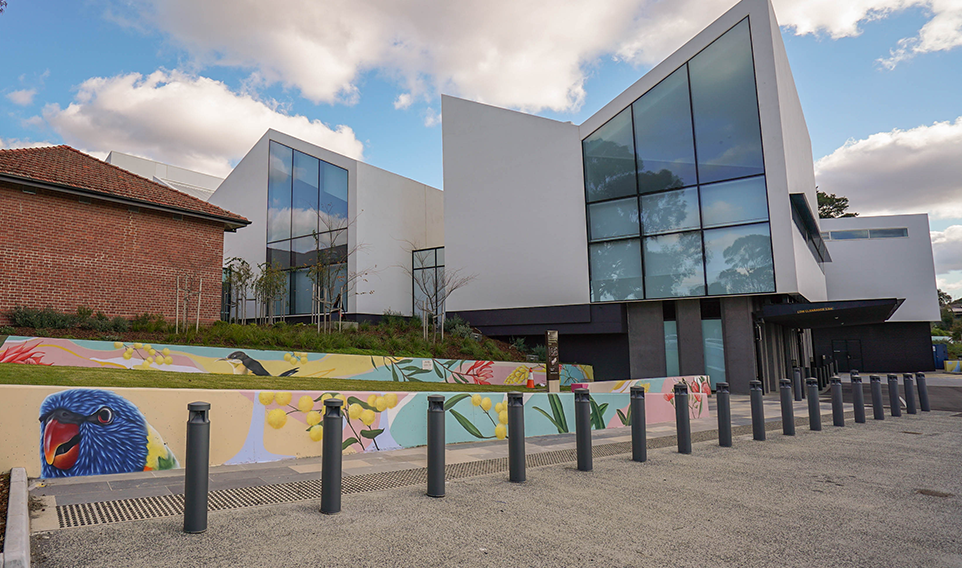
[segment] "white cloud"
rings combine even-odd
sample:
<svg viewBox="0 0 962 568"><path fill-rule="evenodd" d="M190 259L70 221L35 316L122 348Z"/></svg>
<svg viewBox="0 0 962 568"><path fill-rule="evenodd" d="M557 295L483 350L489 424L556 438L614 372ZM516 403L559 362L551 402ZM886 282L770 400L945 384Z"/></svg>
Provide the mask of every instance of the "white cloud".
<svg viewBox="0 0 962 568"><path fill-rule="evenodd" d="M425 110L424 117L424 125L429 128L440 125L442 121L442 117L440 112L436 111L431 107L429 107Z"/></svg>
<svg viewBox="0 0 962 568"><path fill-rule="evenodd" d="M47 105L43 111L44 120L70 145L104 155L110 149L135 154L214 175L225 176L231 171L231 164L243 156L269 127L354 158L362 159L363 147L351 128L344 126L330 127L317 120L285 114L249 95L232 92L225 84L208 78L187 75L180 72L159 70L146 77L136 73L104 78L91 78L80 85L75 101L63 109L57 104Z"/></svg>
<svg viewBox="0 0 962 568"><path fill-rule="evenodd" d="M27 106L33 103L33 99L37 92L36 89L23 89L8 93L6 96L10 101L19 106Z"/></svg>
<svg viewBox="0 0 962 568"><path fill-rule="evenodd" d="M943 231L931 231L931 237L937 274L941 274L956 271L962 271L962 225L951 225Z"/></svg>
<svg viewBox="0 0 962 568"><path fill-rule="evenodd" d="M110 18L124 22L138 20L142 25L158 28L191 53L199 65L214 64L255 69L265 81L293 87L311 101L354 103L359 99L359 75L374 69L394 78L404 92L395 101L396 108L406 108L419 96L434 97L439 91L483 102L530 111L573 111L584 102L584 82L590 65L606 55L644 66L655 64L736 3L732 0L562 0L489 0L485 2L451 2L447 0L288 0L282 7L258 0L138 0L130 17L117 15L126 10L118 1ZM907 38L894 47L892 57L949 49L962 43L962 0L774 0L779 22L799 35L823 33L833 38L859 35L860 25L913 7L925 9L929 19L915 38Z"/></svg>
<svg viewBox="0 0 962 568"><path fill-rule="evenodd" d="M849 198L851 210L864 214L928 213L933 218L962 218L962 125L962 116L952 122L940 122L907 130L895 130L874 134L863 140L851 140L831 154L820 159L815 163L816 177L820 190Z"/></svg>
<svg viewBox="0 0 962 568"><path fill-rule="evenodd" d="M52 146L56 144L46 141L40 141L38 142L13 138L8 138L6 139L0 138L0 149L10 149L33 148Z"/></svg>

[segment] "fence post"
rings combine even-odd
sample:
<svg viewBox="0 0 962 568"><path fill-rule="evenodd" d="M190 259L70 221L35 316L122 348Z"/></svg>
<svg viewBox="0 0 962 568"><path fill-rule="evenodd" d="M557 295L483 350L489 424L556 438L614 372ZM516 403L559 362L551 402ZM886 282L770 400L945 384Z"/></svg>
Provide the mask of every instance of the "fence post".
<svg viewBox="0 0 962 568"><path fill-rule="evenodd" d="M851 384L853 395L854 417L856 423L865 423L866 421L865 415L863 386L861 377L857 373L851 374Z"/></svg>
<svg viewBox="0 0 962 568"><path fill-rule="evenodd" d="M507 394L508 416L509 478L511 482L522 482L526 480L524 413L523 394L519 392L511 392Z"/></svg>
<svg viewBox="0 0 962 568"><path fill-rule="evenodd" d="M896 374L888 374L888 386L890 405L890 412L893 417L901 417L901 406L900 402L898 378Z"/></svg>
<svg viewBox="0 0 962 568"><path fill-rule="evenodd" d="M726 382L719 382L716 386L717 390L716 392L718 408L719 444L722 447L732 447L732 431L731 418L730 395L729 384Z"/></svg>
<svg viewBox="0 0 962 568"><path fill-rule="evenodd" d="M809 413L810 431L821 431L821 418L818 389L818 379L811 378L806 381Z"/></svg>
<svg viewBox="0 0 962 568"><path fill-rule="evenodd" d="M209 485L209 451L210 431L209 412L211 404L204 402L194 402L188 404L189 417L187 423L186 456L184 507L184 525L183 529L185 533L201 533L207 530L208 491Z"/></svg>
<svg viewBox="0 0 962 568"><path fill-rule="evenodd" d="M691 436L689 410L689 395L687 383L679 382L674 384L673 388L675 405L676 425L676 432L678 452L682 454L691 454L692 450L691 445Z"/></svg>
<svg viewBox="0 0 962 568"><path fill-rule="evenodd" d="M647 458L646 412L645 405L645 391L644 387L634 386L630 388L630 418L632 438L632 461L645 462Z"/></svg>
<svg viewBox="0 0 962 568"><path fill-rule="evenodd" d="M793 397L793 382L788 379L781 379L780 384L781 410L783 429L783 434L787 436L795 436L795 431Z"/></svg>
<svg viewBox="0 0 962 568"><path fill-rule="evenodd" d="M831 382L832 401L833 421L833 425L837 427L844 427L844 417L843 398L841 378L836 375L832 377Z"/></svg>
<svg viewBox="0 0 962 568"><path fill-rule="evenodd" d="M427 421L427 495L433 497L445 497L445 420L444 395L433 394L428 396Z"/></svg>
<svg viewBox="0 0 962 568"><path fill-rule="evenodd" d="M584 388L579 388L574 390L574 399L576 426L576 447L578 470L583 471L591 471L593 466L592 459L590 408L590 394L588 389Z"/></svg>
<svg viewBox="0 0 962 568"><path fill-rule="evenodd" d="M343 428L342 401L335 398L329 398L324 401L324 409L322 447L322 497L321 512L325 514L335 514L340 512L341 508L342 478L342 456Z"/></svg>

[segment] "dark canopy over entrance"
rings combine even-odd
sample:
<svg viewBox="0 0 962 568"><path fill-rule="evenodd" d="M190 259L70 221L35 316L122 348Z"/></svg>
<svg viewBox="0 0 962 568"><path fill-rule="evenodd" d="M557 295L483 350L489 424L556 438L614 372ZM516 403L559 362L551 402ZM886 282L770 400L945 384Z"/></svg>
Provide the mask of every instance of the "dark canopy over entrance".
<svg viewBox="0 0 962 568"><path fill-rule="evenodd" d="M896 310L905 299L888 298L886 299L856 300L789 304L769 304L754 313L756 320L760 322L780 324L784 326L805 329L872 324L885 322Z"/></svg>

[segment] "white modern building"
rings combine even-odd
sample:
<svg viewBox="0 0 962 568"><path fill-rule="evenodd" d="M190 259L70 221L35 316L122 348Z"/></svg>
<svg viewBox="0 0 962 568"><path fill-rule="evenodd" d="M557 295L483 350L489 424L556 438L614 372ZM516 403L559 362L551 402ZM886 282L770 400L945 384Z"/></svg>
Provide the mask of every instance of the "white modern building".
<svg viewBox="0 0 962 568"><path fill-rule="evenodd" d="M797 366L807 371L833 360L841 371L913 371L933 368L928 322L940 319L927 217L916 215L818 220L811 143L774 11L768 0L743 0L583 123L575 125L447 96L442 99L444 192L273 130L265 133L208 200L248 218L252 225L225 240L225 258L242 257L253 266L268 262L285 269L288 290L277 311L294 321L309 317L312 288L306 269L319 258L344 258L343 273L372 272L347 294L343 307L349 319L376 318L388 310L412 316L419 298L411 274L471 274L476 280L450 296L445 308L491 336L540 343L546 330L559 330L562 359L594 365L597 380L706 374L742 393L756 377L771 390Z"/></svg>
<svg viewBox="0 0 962 568"><path fill-rule="evenodd" d="M771 389L796 366L811 368L860 340L890 351L892 358L862 358L860 370L914 370L932 367L926 322L938 319L933 263L925 217L821 221L831 228L908 229L902 240L880 238L854 244L823 240L817 213L811 144L773 8L767 0L743 0L579 126L449 97L442 100L447 267L479 274L471 289L452 297L447 307L491 335L537 337L546 329L560 330L563 357L595 365L596 376L613 379L708 373L743 393L757 376ZM871 273L896 270L902 255L913 255L910 264L925 276L911 282L896 277L884 285L858 284ZM861 247L889 250L878 254L859 254ZM890 336L883 348L871 330ZM882 324L896 313L899 324Z"/></svg>
<svg viewBox="0 0 962 568"><path fill-rule="evenodd" d="M279 302L275 312L295 322L311 318L312 284L307 268L321 256L344 259L340 269L343 274L366 274L349 290L330 290L330 298L343 297L345 301L337 306L353 318L381 315L387 310L412 315L412 251L443 247L443 202L440 190L386 171L273 130L268 130L242 159L209 199L211 204L231 203L234 210L252 220L248 230L225 235L224 258L244 258L253 268L267 262L286 270L289 290ZM252 301L246 313L252 317L259 309ZM432 267L443 264L443 251L440 264L432 254Z"/></svg>
<svg viewBox="0 0 962 568"><path fill-rule="evenodd" d="M208 201L210 197L219 186L223 179L218 177L136 156L115 151L111 151L105 160L109 163L138 175L205 201Z"/></svg>

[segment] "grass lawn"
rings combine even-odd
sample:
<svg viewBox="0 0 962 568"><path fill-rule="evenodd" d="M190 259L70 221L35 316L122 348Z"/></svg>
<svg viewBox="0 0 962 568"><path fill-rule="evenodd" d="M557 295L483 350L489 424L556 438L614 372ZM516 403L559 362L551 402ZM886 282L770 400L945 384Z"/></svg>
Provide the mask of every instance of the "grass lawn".
<svg viewBox="0 0 962 568"><path fill-rule="evenodd" d="M484 385L473 385L431 382L402 382L328 378L266 377L219 374L169 372L165 371L45 366L0 363L0 384L41 385L72 387L188 388L195 389L276 390L349 391L423 391L446 392L505 392L511 390L528 390L518 386Z"/></svg>

